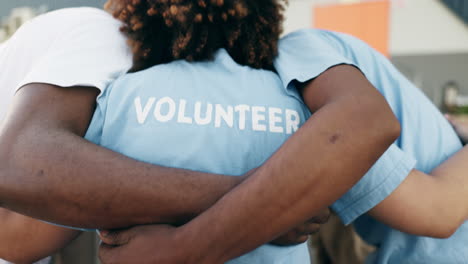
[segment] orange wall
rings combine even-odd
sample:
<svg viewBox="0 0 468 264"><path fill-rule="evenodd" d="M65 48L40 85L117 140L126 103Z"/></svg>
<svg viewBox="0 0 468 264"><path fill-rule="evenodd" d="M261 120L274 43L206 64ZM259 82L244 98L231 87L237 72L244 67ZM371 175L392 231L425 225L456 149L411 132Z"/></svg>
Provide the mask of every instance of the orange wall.
<svg viewBox="0 0 468 264"><path fill-rule="evenodd" d="M365 41L382 53L387 56L389 55L389 37L390 15L390 2L387 0L376 1L352 4L344 4L320 6L314 8L314 27L324 29L347 33L355 36Z"/></svg>

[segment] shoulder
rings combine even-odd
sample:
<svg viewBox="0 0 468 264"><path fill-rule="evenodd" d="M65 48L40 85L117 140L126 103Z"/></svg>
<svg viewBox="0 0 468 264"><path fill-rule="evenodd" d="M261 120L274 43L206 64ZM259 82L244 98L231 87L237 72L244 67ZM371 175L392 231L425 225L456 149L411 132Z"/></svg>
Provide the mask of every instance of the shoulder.
<svg viewBox="0 0 468 264"><path fill-rule="evenodd" d="M120 23L103 10L92 8L70 8L54 11L37 17L21 28L9 41L8 45L11 49L11 54L16 54L17 66L20 62L25 71L21 81L19 87L29 83L38 82L52 84L64 87L83 85L97 87L103 90L108 83L130 68L132 60L131 52L126 44L126 40L123 34L119 31Z"/></svg>
<svg viewBox="0 0 468 264"><path fill-rule="evenodd" d="M284 36L280 41L280 47L285 46L292 45L296 43L322 49L334 49L338 51L342 51L343 49L357 47L361 48L365 46L367 48L369 47L366 43L358 38L348 34L333 31L318 29L302 29L290 33Z"/></svg>
<svg viewBox="0 0 468 264"><path fill-rule="evenodd" d="M354 58L347 53L345 48L339 44L335 38L335 34L339 37L338 33L317 29L305 29L293 32L285 36L279 43L279 53L275 61L275 68L286 88L294 81L305 82L314 79L331 67L343 64L352 65L356 66Z"/></svg>
<svg viewBox="0 0 468 264"><path fill-rule="evenodd" d="M325 35L326 34L324 30L316 29L302 29L295 31L288 34L281 38L279 43L279 47L281 48L289 45L306 43L311 44L329 45L329 43L327 43L327 39Z"/></svg>
<svg viewBox="0 0 468 264"><path fill-rule="evenodd" d="M99 20L116 21L110 14L105 11L101 9L89 7L79 7L75 8L66 8L60 9L46 13L35 18L29 23L45 23L49 22L56 23L59 21L62 23L82 23L93 22L93 20Z"/></svg>
<svg viewBox="0 0 468 264"><path fill-rule="evenodd" d="M27 39L48 39L49 42L61 36L79 29L86 29L89 33L98 32L104 36L111 34L115 35L120 34L119 30L120 22L113 18L111 15L104 11L96 8L85 7L81 8L71 8L61 9L38 16L25 24L15 33L16 37L24 36Z"/></svg>
<svg viewBox="0 0 468 264"><path fill-rule="evenodd" d="M298 38L302 38L313 37L320 38L324 35L326 31L325 30L310 28L304 28L289 33L282 37L281 40L291 39Z"/></svg>

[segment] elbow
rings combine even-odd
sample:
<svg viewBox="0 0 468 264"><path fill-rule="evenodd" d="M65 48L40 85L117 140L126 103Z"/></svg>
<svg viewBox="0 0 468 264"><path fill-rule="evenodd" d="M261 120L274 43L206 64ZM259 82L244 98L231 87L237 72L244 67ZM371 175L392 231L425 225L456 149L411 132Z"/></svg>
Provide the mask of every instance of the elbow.
<svg viewBox="0 0 468 264"><path fill-rule="evenodd" d="M432 237L443 239L446 239L452 237L464 223L465 221L465 219L457 218L458 219L454 219L451 221L447 221L440 229L439 227L439 232Z"/></svg>
<svg viewBox="0 0 468 264"><path fill-rule="evenodd" d="M400 137L401 133L401 125L399 121L393 113L392 111L390 115L388 118L389 119L388 126L387 131L388 129L388 136L392 143Z"/></svg>
<svg viewBox="0 0 468 264"><path fill-rule="evenodd" d="M366 113L362 116L366 116L368 128L376 132L375 136L380 143L390 146L393 143L400 137L401 131L401 124L384 98L380 96L380 100L375 98L368 101L367 107L363 107L362 110Z"/></svg>
<svg viewBox="0 0 468 264"><path fill-rule="evenodd" d="M459 227L460 226L453 225L451 226L447 226L436 228L427 232L428 233L424 235L426 236L439 239L447 239L454 235Z"/></svg>
<svg viewBox="0 0 468 264"><path fill-rule="evenodd" d="M464 222L452 220L445 218L446 221L434 222L433 223L426 226L419 232L414 232L413 236L414 235L423 236L440 239L446 239L452 237L457 231L463 223ZM441 220L443 219L442 217Z"/></svg>
<svg viewBox="0 0 468 264"><path fill-rule="evenodd" d="M395 117L392 112L391 116L387 116L386 119L387 121L384 127L384 129L383 133L385 138L384 139L388 144L392 144L394 142L400 137L401 133L401 127L400 123L396 117Z"/></svg>

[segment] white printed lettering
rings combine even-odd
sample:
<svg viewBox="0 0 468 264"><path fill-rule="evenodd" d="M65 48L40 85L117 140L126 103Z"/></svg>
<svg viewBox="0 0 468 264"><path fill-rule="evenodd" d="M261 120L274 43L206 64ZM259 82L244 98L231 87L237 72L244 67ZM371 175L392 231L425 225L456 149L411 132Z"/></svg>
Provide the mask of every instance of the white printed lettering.
<svg viewBox="0 0 468 264"><path fill-rule="evenodd" d="M161 122L167 122L173 119L175 115L176 109L176 104L174 100L169 97L165 97L161 99L156 103L156 104L154 112L155 119ZM168 110L166 114L162 114L162 107L165 103L168 107Z"/></svg>
<svg viewBox="0 0 468 264"><path fill-rule="evenodd" d="M183 99L181 99L179 103L178 121L180 123L192 124L193 122L192 118L185 116L187 101Z"/></svg>
<svg viewBox="0 0 468 264"><path fill-rule="evenodd" d="M224 124L230 128L234 128L235 123L238 122L238 130L246 130L248 124L252 126L249 130L276 133L284 133L291 134L297 131L302 121L299 112L295 110L275 107L251 106L244 104L233 106L225 106L218 104L205 103L200 100L192 104L183 98L177 101L169 97L164 97L158 100L154 97L149 97L146 102L140 97L135 97L134 104L137 122L141 125L145 125L152 110L155 121L162 122L166 122L173 121L181 124L198 125L210 125L219 128Z"/></svg>
<svg viewBox="0 0 468 264"><path fill-rule="evenodd" d="M221 120L225 120L223 121L231 128L233 127L234 119L234 115L233 110L234 110L232 106L228 106L226 111L220 104L216 104L215 107L215 127L217 128L221 127Z"/></svg>
<svg viewBox="0 0 468 264"><path fill-rule="evenodd" d="M141 99L142 98L138 97L134 100L134 102L138 123L140 124L144 124L152 107L156 100L156 98L154 97L149 98L148 102L146 103L144 109L142 106Z"/></svg>
<svg viewBox="0 0 468 264"><path fill-rule="evenodd" d="M212 121L213 109L213 105L209 103L207 105L206 113L204 118L201 117L201 113L202 103L200 102L196 102L195 107L195 117L194 115L195 120L198 125L207 125L211 123Z"/></svg>
<svg viewBox="0 0 468 264"><path fill-rule="evenodd" d="M295 132L299 129L300 119L300 117L297 111L289 109L286 109L286 132L287 134L291 134Z"/></svg>
<svg viewBox="0 0 468 264"><path fill-rule="evenodd" d="M278 108L271 107L270 109L269 107L269 126L270 132L277 133L284 133L284 128L276 125L281 122L282 122L282 119L280 115L282 114L282 109Z"/></svg>
<svg viewBox="0 0 468 264"><path fill-rule="evenodd" d="M246 105L239 105L235 107L235 111L238 112L239 112L239 129L241 130L245 130L246 124L246 112L249 111L250 111L250 106Z"/></svg>
<svg viewBox="0 0 468 264"><path fill-rule="evenodd" d="M261 121L265 121L266 119L266 117L264 113L266 112L266 108L264 107L263 107L256 106L252 107L252 127L254 131L267 131L267 126L263 124L260 124Z"/></svg>

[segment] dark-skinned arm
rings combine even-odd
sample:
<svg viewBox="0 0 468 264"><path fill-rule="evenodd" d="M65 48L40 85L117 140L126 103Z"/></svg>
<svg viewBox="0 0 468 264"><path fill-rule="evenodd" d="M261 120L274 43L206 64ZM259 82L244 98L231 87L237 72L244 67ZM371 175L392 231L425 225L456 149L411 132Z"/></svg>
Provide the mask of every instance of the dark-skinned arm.
<svg viewBox="0 0 468 264"><path fill-rule="evenodd" d="M314 114L274 155L249 178L226 195L213 206L191 222L176 231L175 237L179 237L191 245L193 251L189 252L191 263L222 263L245 253L272 239L282 232L309 218L335 201L358 181L397 138L400 132L400 125L382 95L370 84L360 71L353 67L344 65L331 68L314 80L306 85L303 91L305 101ZM210 232L205 232L209 226Z"/></svg>
<svg viewBox="0 0 468 264"><path fill-rule="evenodd" d="M89 87L62 88L43 84L31 84L22 88L16 96L14 104L0 134L0 153L3 161L0 165L0 202L4 206L41 219L72 226L83 227L116 228L151 223L183 223L208 208L227 192L239 183L243 178L209 174L155 166L133 160L90 143L82 138L88 126L93 112L97 90ZM78 232L54 226L1 208L0 212L2 228L0 257L19 263L34 261L51 254L69 243ZM324 220L312 219L274 242L281 245L297 244L306 240L308 234L316 230ZM36 235L31 239L31 232Z"/></svg>
<svg viewBox="0 0 468 264"><path fill-rule="evenodd" d="M63 88L42 84L30 84L17 91L13 105L0 133L0 204L4 207L32 217L70 226L93 228L118 228L147 223L184 223L210 206L241 181L241 177L232 177L161 167L139 162L93 144L82 138L93 114L97 90L92 88Z"/></svg>
<svg viewBox="0 0 468 264"><path fill-rule="evenodd" d="M43 84L30 84L19 90L15 97L14 103L0 133L0 202L2 206L29 216L69 226L106 229L127 227L140 224L159 223L181 224L188 221L211 206L220 198L247 177L251 172L246 173L243 177L235 177L168 168L139 162L86 141L82 137L85 133L94 111L97 89L86 87L64 88ZM286 245L298 243L305 238L299 239L292 236L277 243ZM28 218L22 222L30 221L33 226L35 220ZM18 225L10 226L12 232Z"/></svg>

